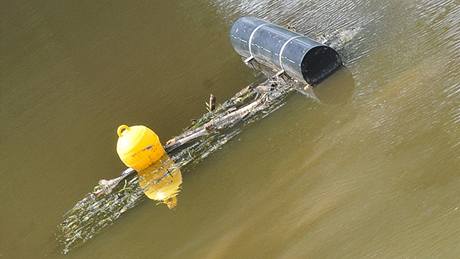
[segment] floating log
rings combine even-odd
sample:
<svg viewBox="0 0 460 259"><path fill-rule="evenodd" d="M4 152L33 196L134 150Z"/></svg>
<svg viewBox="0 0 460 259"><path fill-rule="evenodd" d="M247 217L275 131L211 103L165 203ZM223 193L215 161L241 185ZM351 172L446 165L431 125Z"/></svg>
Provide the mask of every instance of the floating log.
<svg viewBox="0 0 460 259"><path fill-rule="evenodd" d="M284 100L297 84L293 80L278 78L272 78L261 83L249 85L222 104L216 106L215 110L205 114L184 130L184 132L168 141L165 146L165 150L174 163L174 167L166 171L171 173L175 168L188 169L190 165L201 161L239 133L244 126L266 116L283 105ZM123 213L139 204L144 198L144 192L139 186L139 178L133 169L129 168L122 172L119 177L109 180L100 180L97 186L64 215L63 222L58 226L57 235L59 247L62 253L66 254L74 248L83 244L106 227L114 223Z"/></svg>

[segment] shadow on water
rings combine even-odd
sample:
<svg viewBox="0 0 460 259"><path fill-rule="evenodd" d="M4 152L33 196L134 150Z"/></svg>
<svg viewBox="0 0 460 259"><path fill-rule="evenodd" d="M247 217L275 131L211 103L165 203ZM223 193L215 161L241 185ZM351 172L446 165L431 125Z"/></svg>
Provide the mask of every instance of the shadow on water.
<svg viewBox="0 0 460 259"><path fill-rule="evenodd" d="M321 103L329 105L338 105L346 103L351 101L352 99L353 92L355 88L355 82L352 73L347 67L343 67L337 71L331 76L322 82L314 88L314 93Z"/></svg>

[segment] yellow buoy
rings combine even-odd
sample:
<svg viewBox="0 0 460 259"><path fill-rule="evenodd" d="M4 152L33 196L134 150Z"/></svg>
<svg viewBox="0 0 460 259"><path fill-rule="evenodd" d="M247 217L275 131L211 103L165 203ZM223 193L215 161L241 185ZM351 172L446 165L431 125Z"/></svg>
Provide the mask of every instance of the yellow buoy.
<svg viewBox="0 0 460 259"><path fill-rule="evenodd" d="M117 144L117 152L120 158L125 165L134 169L139 172L159 160L165 153L165 151L157 135L150 129L144 126L133 126L129 127L125 125L122 125L118 127L117 133L119 137Z"/></svg>
<svg viewBox="0 0 460 259"><path fill-rule="evenodd" d="M117 133L119 137L117 144L117 152L120 158L125 165L136 170L139 176L139 184L147 197L151 199L165 203L170 208L174 208L178 202L176 197L180 190L180 186L182 183L182 178L180 170L174 167L174 161L169 158L160 142L159 137L151 130L144 126L132 126L122 125L118 127Z"/></svg>

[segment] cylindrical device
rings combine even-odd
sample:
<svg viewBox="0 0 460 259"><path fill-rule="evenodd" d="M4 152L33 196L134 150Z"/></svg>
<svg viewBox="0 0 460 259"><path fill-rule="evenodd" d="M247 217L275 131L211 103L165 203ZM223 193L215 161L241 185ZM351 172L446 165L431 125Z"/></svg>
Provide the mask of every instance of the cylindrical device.
<svg viewBox="0 0 460 259"><path fill-rule="evenodd" d="M334 49L313 40L305 36L268 22L254 17L242 17L233 23L230 33L231 42L236 52L247 60L253 59L265 65L284 72L288 75L296 79L312 84L317 84L335 71L342 65L340 56Z"/></svg>

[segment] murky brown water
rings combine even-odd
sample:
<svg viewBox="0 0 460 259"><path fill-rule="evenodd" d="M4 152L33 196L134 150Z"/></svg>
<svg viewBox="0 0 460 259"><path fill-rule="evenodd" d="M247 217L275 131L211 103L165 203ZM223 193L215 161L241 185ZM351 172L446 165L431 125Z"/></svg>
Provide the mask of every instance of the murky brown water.
<svg viewBox="0 0 460 259"><path fill-rule="evenodd" d="M124 168L115 153L116 127L120 124L144 124L152 127L165 140L178 133L205 110L204 103L211 91L222 101L255 79L230 46L227 35L229 24L240 15L253 15L286 25L293 25L298 31L317 38L345 30L358 31L352 40L344 45L342 51L348 71L341 71L318 87L318 95L327 96L327 104L319 104L300 95L291 96L285 106L267 118L250 126L239 136L186 174L177 209L173 211L145 202L126 214L115 224L67 257L74 258L321 258L457 258L460 253L460 107L460 4L456 0L382 1L238 1L234 0L176 1L130 3L122 1L81 1L74 3L47 0L3 2L0 6L0 133L1 153L0 258L62 258L56 249L55 230L64 212L89 191L99 179L117 175ZM344 103L340 92L351 87L353 92Z"/></svg>

